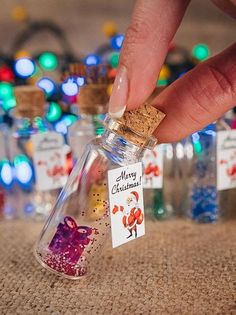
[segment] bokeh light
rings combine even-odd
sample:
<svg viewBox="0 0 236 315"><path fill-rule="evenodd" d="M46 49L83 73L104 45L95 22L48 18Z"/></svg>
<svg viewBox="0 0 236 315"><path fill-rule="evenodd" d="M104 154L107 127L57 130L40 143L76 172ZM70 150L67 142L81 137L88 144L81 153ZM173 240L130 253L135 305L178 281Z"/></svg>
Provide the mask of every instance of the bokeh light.
<svg viewBox="0 0 236 315"><path fill-rule="evenodd" d="M50 52L43 52L39 57L39 63L42 68L47 71L52 71L56 69L58 65L58 59L56 55L54 53Z"/></svg>
<svg viewBox="0 0 236 315"><path fill-rule="evenodd" d="M15 61L15 66L14 66L16 74L20 77L25 78L27 78L33 75L35 71L36 67L34 62L32 59L28 58L20 58Z"/></svg>

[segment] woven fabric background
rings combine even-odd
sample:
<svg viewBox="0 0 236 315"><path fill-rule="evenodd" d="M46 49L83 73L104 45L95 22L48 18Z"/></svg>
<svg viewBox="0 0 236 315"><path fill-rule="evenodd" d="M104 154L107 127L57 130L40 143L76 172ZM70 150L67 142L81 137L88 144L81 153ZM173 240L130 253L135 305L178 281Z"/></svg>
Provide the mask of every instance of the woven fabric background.
<svg viewBox="0 0 236 315"><path fill-rule="evenodd" d="M198 225L186 221L175 220L166 222L146 222L146 236L115 249L111 249L109 240L91 275L79 281L73 281L61 278L45 270L36 262L32 252L33 245L41 227L39 224L17 222L0 222L0 314L93 314L195 314L224 314L228 315L236 313L236 221L213 225Z"/></svg>

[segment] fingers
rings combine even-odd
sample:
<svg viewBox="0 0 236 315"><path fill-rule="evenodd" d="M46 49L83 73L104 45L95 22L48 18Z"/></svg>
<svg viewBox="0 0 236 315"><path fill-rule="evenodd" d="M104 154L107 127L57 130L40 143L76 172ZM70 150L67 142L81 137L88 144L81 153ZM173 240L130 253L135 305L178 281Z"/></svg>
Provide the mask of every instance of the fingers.
<svg viewBox="0 0 236 315"><path fill-rule="evenodd" d="M113 90L110 100L109 112L112 117L117 118L121 117L127 104L127 109L132 109L142 104L151 93L155 86L160 69L163 63L170 43L179 25L189 1L190 0L139 0L136 4L133 14L131 23L127 31L122 49L119 66L116 79L114 83Z"/></svg>
<svg viewBox="0 0 236 315"><path fill-rule="evenodd" d="M153 102L157 108L163 111L167 116L156 130L155 134L160 142L173 142L179 140L196 131L201 129L208 124L216 120L236 104L236 43L218 55L202 63L176 81L162 92Z"/></svg>

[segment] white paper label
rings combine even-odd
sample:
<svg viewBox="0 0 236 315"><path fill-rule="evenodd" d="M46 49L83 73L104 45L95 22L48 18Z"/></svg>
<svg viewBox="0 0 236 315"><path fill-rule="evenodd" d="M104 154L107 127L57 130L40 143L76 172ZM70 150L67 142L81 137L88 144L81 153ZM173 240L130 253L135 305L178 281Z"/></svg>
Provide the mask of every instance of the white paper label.
<svg viewBox="0 0 236 315"><path fill-rule="evenodd" d="M66 153L64 149L64 141L62 135L55 132L45 132L47 133L37 134L32 136L33 150L33 159L36 176L36 186L37 190L42 191L50 190L59 188L63 187L66 183L68 177L68 173L66 167Z"/></svg>
<svg viewBox="0 0 236 315"><path fill-rule="evenodd" d="M231 189L236 187L236 130L230 130L226 131L219 131L217 134L217 189L222 190Z"/></svg>
<svg viewBox="0 0 236 315"><path fill-rule="evenodd" d="M162 188L163 186L163 145L158 145L160 146L156 146L153 150L146 150L143 157L144 172L143 173L143 188L147 189L152 188L150 189Z"/></svg>
<svg viewBox="0 0 236 315"><path fill-rule="evenodd" d="M145 234L144 215L143 197L142 180L142 162L108 171L108 178L109 198L111 218L112 244L113 248L117 247Z"/></svg>

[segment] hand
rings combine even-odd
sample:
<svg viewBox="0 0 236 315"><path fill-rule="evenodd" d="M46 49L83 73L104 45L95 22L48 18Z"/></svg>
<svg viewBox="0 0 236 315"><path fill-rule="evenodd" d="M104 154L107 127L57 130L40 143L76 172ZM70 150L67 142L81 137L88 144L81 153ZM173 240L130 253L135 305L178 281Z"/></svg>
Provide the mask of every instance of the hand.
<svg viewBox="0 0 236 315"><path fill-rule="evenodd" d="M109 114L115 118L121 117L125 110L130 110L136 108L145 101L155 87L157 78L167 53L169 45L179 26L190 0L139 0L136 4L130 25L125 36L118 69L110 101ZM154 133L160 142L171 142L179 140L196 131L220 117L225 112L236 105L236 44L232 44L228 49L200 64L165 89L155 100L153 105L168 115ZM236 19L236 0L213 0L212 1L224 11Z"/></svg>

